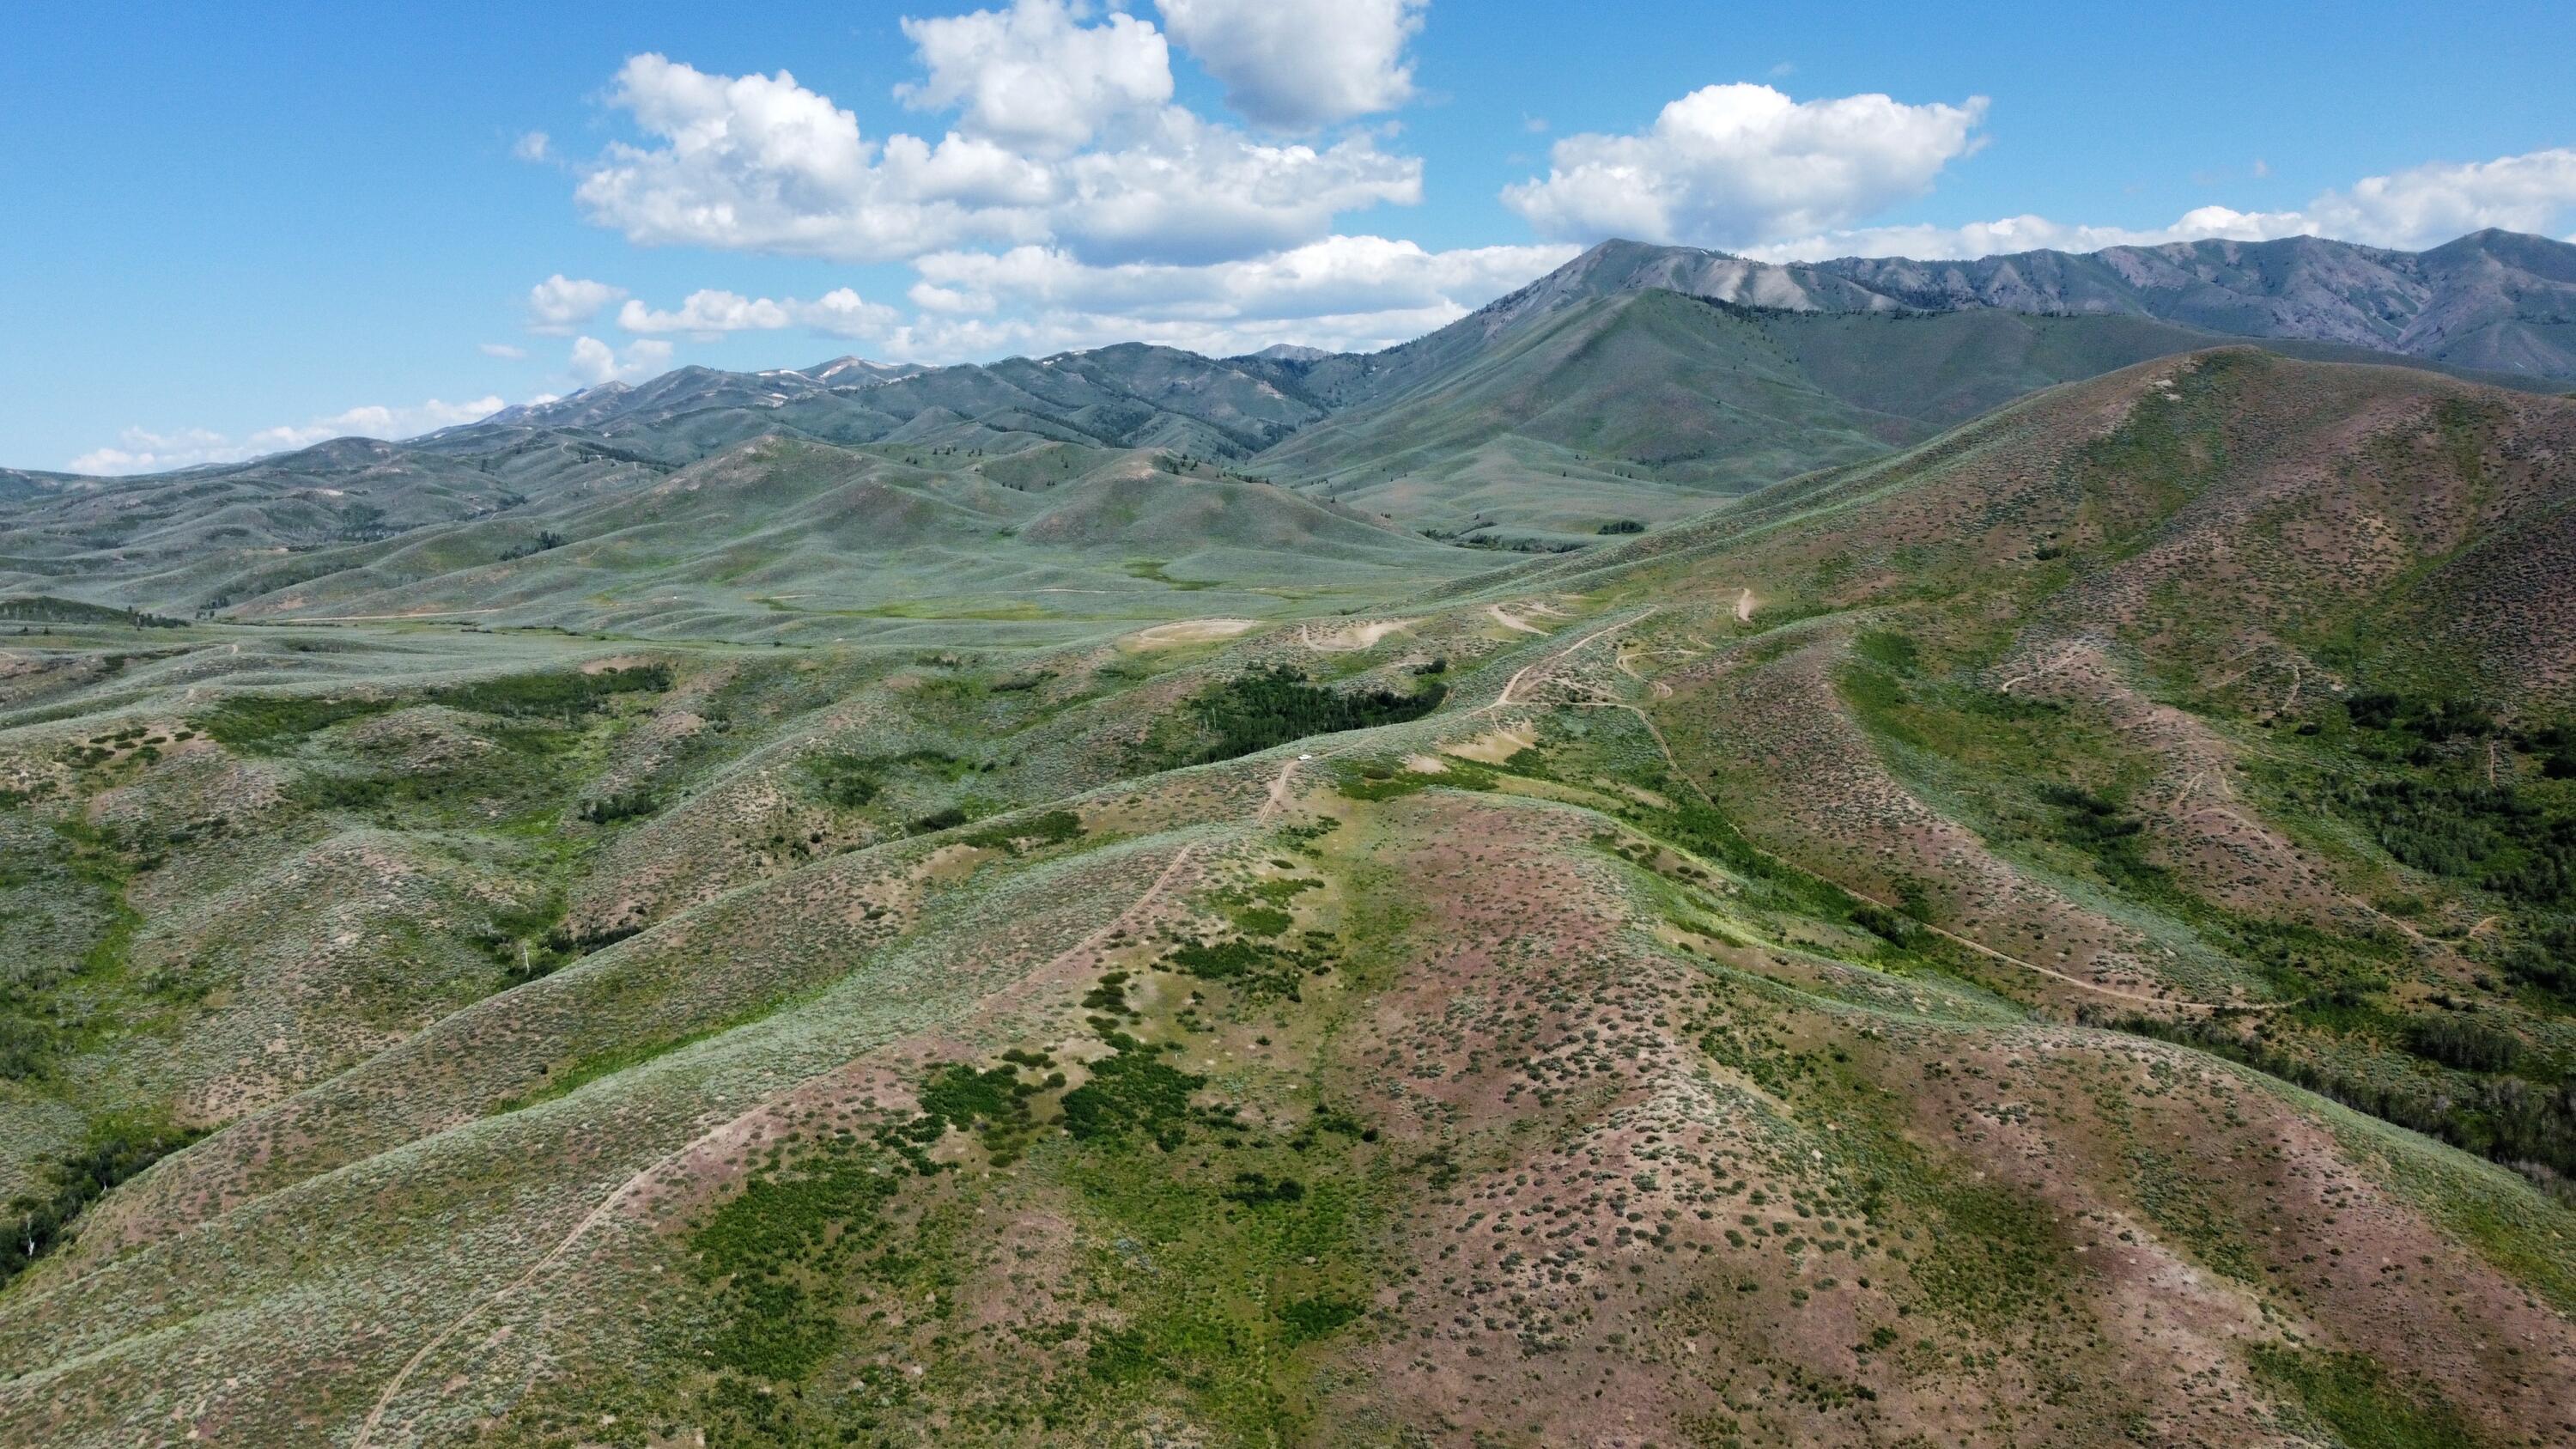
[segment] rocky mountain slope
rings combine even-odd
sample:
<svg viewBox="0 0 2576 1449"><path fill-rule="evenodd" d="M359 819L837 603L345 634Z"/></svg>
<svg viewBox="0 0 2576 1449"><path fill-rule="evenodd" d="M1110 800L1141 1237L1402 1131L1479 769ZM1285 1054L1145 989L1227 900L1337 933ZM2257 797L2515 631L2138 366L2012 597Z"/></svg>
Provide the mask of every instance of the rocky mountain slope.
<svg viewBox="0 0 2576 1449"><path fill-rule="evenodd" d="M1822 264L1822 269L1909 307L1995 306L2024 311L2134 312L2226 334L2339 342L2477 370L2576 383L2576 245L2489 229L2421 253L2406 253L2306 237L2259 243L2207 241L2075 255L2045 251L1962 264L1853 259Z"/></svg>
<svg viewBox="0 0 2576 1449"><path fill-rule="evenodd" d="M2475 370L2576 384L2576 246L2540 237L2488 229L2418 254L2307 236L2257 243L2212 240L2074 254L2045 250L1964 261L1852 258L1805 264L1763 264L1721 253L1611 241L1478 314L1488 333L1591 297L1655 287L1760 307L1797 311L1955 310L1993 308L2025 313L2146 316L2223 335L2339 343Z"/></svg>

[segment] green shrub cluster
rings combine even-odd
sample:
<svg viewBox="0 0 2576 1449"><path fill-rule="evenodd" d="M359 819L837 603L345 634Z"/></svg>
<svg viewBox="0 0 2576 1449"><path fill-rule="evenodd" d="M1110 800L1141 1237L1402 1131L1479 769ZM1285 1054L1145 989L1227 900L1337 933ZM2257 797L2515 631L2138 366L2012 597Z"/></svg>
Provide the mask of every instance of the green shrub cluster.
<svg viewBox="0 0 2576 1449"><path fill-rule="evenodd" d="M191 725L233 749L255 752L285 744L346 721L381 713L393 707L390 701L368 698L329 699L306 696L236 696L191 720Z"/></svg>
<svg viewBox="0 0 2576 1449"><path fill-rule="evenodd" d="M2415 1055L2458 1070L2486 1073L2508 1071L2520 1062L2524 1045L2518 1037L2466 1016L2446 1013L2408 1022L2404 1045Z"/></svg>
<svg viewBox="0 0 2576 1449"><path fill-rule="evenodd" d="M1188 702L1185 712L1208 736L1190 756L1190 762L1201 763L1236 758L1305 737L1404 722L1429 714L1445 697L1446 685L1437 681L1410 695L1386 691L1344 692L1316 686L1299 671L1283 665L1249 672L1203 691Z"/></svg>
<svg viewBox="0 0 2576 1449"><path fill-rule="evenodd" d="M2512 978L2563 999L2576 999L2576 921L2562 918L2541 924L2532 939L2515 947L2504 957L2504 969Z"/></svg>
<svg viewBox="0 0 2576 1449"><path fill-rule="evenodd" d="M855 810L872 802L882 790L878 758L843 752L829 752L806 758L798 767L807 798L836 809Z"/></svg>
<svg viewBox="0 0 2576 1449"><path fill-rule="evenodd" d="M2086 853L2111 883L2139 893L2155 893L2166 884L2165 872L2144 858L2144 824L2112 801L2070 784L2043 784L2039 796L2055 813L2051 836Z"/></svg>
<svg viewBox="0 0 2576 1449"><path fill-rule="evenodd" d="M889 1135L923 1147L936 1142L949 1128L979 1136L994 1165L1006 1165L1020 1158L1035 1134L1030 1100L1048 1089L1062 1086L1066 1078L1058 1071L1037 1082L1024 1081L1019 1070L1024 1066L1036 1071L1053 1065L1051 1056L1014 1051L1006 1056L1005 1064L980 1071L964 1063L950 1063L933 1072L917 1091L918 1116ZM915 1166L927 1166L927 1159L919 1159Z"/></svg>
<svg viewBox="0 0 2576 1449"><path fill-rule="evenodd" d="M2407 735L2430 744L2442 744L2461 737L2485 737L2497 733L2497 722L2491 708L2474 702L2437 698L2414 698L2383 692L2350 695L2342 703L2348 721L2355 729Z"/></svg>
<svg viewBox="0 0 2576 1449"><path fill-rule="evenodd" d="M907 825L909 833L916 835L931 834L967 824L970 818L963 808L951 805L912 820Z"/></svg>
<svg viewBox="0 0 2576 1449"><path fill-rule="evenodd" d="M952 782L993 767L937 750L924 748L898 753L867 754L836 750L805 757L795 769L801 792L807 799L837 810L857 810L877 800L894 774L912 772ZM961 809L944 809L910 822L913 833L927 833L965 823L969 816Z"/></svg>
<svg viewBox="0 0 2576 1449"><path fill-rule="evenodd" d="M1176 1069L1161 1059L1161 1052L1123 1033L1108 1033L1116 1053L1090 1065L1090 1081L1064 1096L1061 1103L1065 1129L1083 1143L1130 1136L1145 1138L1168 1153L1183 1143L1191 1117L1190 1096L1206 1084L1203 1077Z"/></svg>
<svg viewBox="0 0 2576 1449"><path fill-rule="evenodd" d="M2348 810L2367 820L2381 846L2403 863L2428 873L2474 883L2524 905L2562 908L2576 905L2576 813L2555 802L2543 802L2509 784L2463 783L2399 778L2354 781L2344 786L2339 799Z"/></svg>
<svg viewBox="0 0 2576 1449"><path fill-rule="evenodd" d="M82 1211L114 1188L168 1154L193 1142L198 1134L174 1129L110 1122L95 1127L81 1148L57 1162L44 1175L49 1182L12 1200L0 1216L0 1286L68 1240Z"/></svg>
<svg viewBox="0 0 2576 1449"><path fill-rule="evenodd" d="M579 818L593 825L607 825L650 816L660 809L660 799L648 790L636 789L595 796L583 801L577 811Z"/></svg>
<svg viewBox="0 0 2576 1449"><path fill-rule="evenodd" d="M2131 1015L2113 1023L2118 1029L2173 1042L2229 1058L2386 1121L2544 1179L2576 1179L2576 1081L2541 1082L2507 1074L2468 1079L2368 1079L2243 1036L2224 1014L2176 1022ZM2493 1043L2470 1046L2446 1041L2437 1050L2493 1053Z"/></svg>
<svg viewBox="0 0 2576 1449"><path fill-rule="evenodd" d="M517 983L540 978L638 932L636 927L613 927L602 930L574 932L566 923L563 899L557 895L532 906L506 908L495 911L489 921L471 932L471 938Z"/></svg>
<svg viewBox="0 0 2576 1449"><path fill-rule="evenodd" d="M569 721L605 709L618 695L666 692L672 685L672 674L665 665L652 664L587 672L552 672L508 677L430 690L427 702L508 719L547 719Z"/></svg>
<svg viewBox="0 0 2576 1449"><path fill-rule="evenodd" d="M1023 850L1062 844L1081 837L1084 832L1079 815L1072 811L1059 809L1028 818L974 832L965 837L965 843L982 848L1007 850L1015 854Z"/></svg>
<svg viewBox="0 0 2576 1449"><path fill-rule="evenodd" d="M103 606L50 596L19 596L0 600L0 621L110 625L137 628L176 628L183 624L182 620L132 609Z"/></svg>
<svg viewBox="0 0 2576 1449"><path fill-rule="evenodd" d="M1250 940L1236 939L1216 943L1188 942L1175 949L1165 959L1166 968L1197 978L1228 985L1254 1000L1302 1000L1300 985L1306 975L1330 969L1326 962Z"/></svg>
<svg viewBox="0 0 2576 1449"><path fill-rule="evenodd" d="M837 1142L791 1166L772 1165L755 1173L741 1194L722 1206L693 1235L698 1274L716 1288L717 1322L706 1343L709 1360L722 1367L773 1380L800 1380L824 1362L841 1341L840 1309L859 1259L880 1247L887 1234L881 1210L901 1180L864 1144Z"/></svg>
<svg viewBox="0 0 2576 1449"><path fill-rule="evenodd" d="M1919 645L1911 636L1895 630L1873 629L1861 632L1853 641L1854 650L1862 658L1901 675L1912 676L1922 665Z"/></svg>
<svg viewBox="0 0 2576 1449"><path fill-rule="evenodd" d="M2377 1362L2364 1355L2331 1353L2279 1344L2261 1344L2251 1350L2251 1361L2259 1377L2288 1392L2311 1414L2333 1430L2339 1442L2353 1449L2477 1449L2480 1440L2469 1431L2449 1404L2427 1386L2396 1383Z"/></svg>
<svg viewBox="0 0 2576 1449"><path fill-rule="evenodd" d="M673 680L667 667L657 664L597 671L532 674L430 689L410 701L397 697L235 696L190 720L191 725L232 748L249 752L274 751L333 725L394 710L409 702L436 704L507 719L569 722L602 709L621 694L667 691Z"/></svg>

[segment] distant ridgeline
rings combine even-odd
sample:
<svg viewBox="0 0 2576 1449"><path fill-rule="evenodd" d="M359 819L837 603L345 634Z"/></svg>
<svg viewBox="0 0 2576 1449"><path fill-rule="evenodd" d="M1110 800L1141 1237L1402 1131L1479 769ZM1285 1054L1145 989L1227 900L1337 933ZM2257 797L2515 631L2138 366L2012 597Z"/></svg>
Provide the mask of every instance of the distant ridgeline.
<svg viewBox="0 0 2576 1449"><path fill-rule="evenodd" d="M122 625L138 628L172 628L182 626L182 620L129 608L123 609L49 596L19 596L0 599L0 622L59 624Z"/></svg>
<svg viewBox="0 0 2576 1449"><path fill-rule="evenodd" d="M1584 552L1797 476L1887 459L2035 392L2167 357L2227 350L2439 373L2513 393L2562 393L2576 377L2576 245L2490 230L2417 254L2304 237L1946 261L1863 259L1787 264L1614 239L1427 336L1365 355L1294 349L1218 358L1140 342L939 368L848 359L749 374L686 366L636 384L610 382L398 443L345 437L274 457L164 475L94 480L0 469L0 593L44 594L77 578L82 596L181 616L270 621L468 614L480 623L738 638L938 624L957 640L968 623L1067 637L1177 589L1232 585L1198 601L1212 612L1262 612L1329 562L1345 579L1480 573L1468 551L1537 555ZM98 614L11 613L0 619L98 623ZM756 569L758 590L726 586Z"/></svg>

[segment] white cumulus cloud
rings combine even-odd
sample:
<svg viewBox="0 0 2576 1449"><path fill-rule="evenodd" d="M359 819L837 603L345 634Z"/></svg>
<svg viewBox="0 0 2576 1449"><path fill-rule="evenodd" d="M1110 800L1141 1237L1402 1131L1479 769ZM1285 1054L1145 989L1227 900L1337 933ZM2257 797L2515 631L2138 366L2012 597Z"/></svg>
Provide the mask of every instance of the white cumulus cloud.
<svg viewBox="0 0 2576 1449"><path fill-rule="evenodd" d="M587 279L570 279L558 272L531 288L526 306L529 331L547 335L569 335L596 318L601 312L627 295L623 288Z"/></svg>
<svg viewBox="0 0 2576 1449"><path fill-rule="evenodd" d="M1571 245L1504 246L1431 252L1409 241L1370 236L1335 236L1274 254L1196 267L1154 263L1089 264L1060 250L1031 246L998 253L963 252L928 255L916 264L923 278L910 294L923 317L890 336L906 356L941 361L1141 339L1219 356L1247 352L1278 342L1369 351L1436 329L1574 255Z"/></svg>
<svg viewBox="0 0 2576 1449"><path fill-rule="evenodd" d="M685 333L700 340L711 340L733 331L782 329L792 324L788 308L770 299L751 299L730 291L702 290L691 293L677 311L658 311L637 300L626 301L618 315L618 326L635 333Z"/></svg>
<svg viewBox="0 0 2576 1449"><path fill-rule="evenodd" d="M643 146L614 143L584 173L575 196L588 217L642 244L683 244L869 261L905 257L929 248L988 238L1029 238L1044 233L1043 206L1054 188L1042 169L991 143L951 135L936 145L901 135L884 147L862 138L854 115L797 83L789 73L735 77L708 74L654 54L629 59L610 97L653 142Z"/></svg>
<svg viewBox="0 0 2576 1449"><path fill-rule="evenodd" d="M1399 151L1394 129L1339 124L1404 104L1415 92L1410 48L1428 13L1422 0L984 0L970 13L902 22L919 69L894 95L925 119L915 133L865 134L854 111L783 71L728 76L651 53L628 58L607 95L632 130L572 169L583 215L635 242L913 266L906 309L841 288L810 299L711 287L663 307L604 283L553 277L530 294L531 328L573 338L572 373L588 383L640 377L669 362L670 342L799 329L867 341L874 355L943 362L1139 339L1223 354L1283 341L1369 349L1429 332L1607 235L1716 246L1775 261L1860 253L1940 257L2222 236L2253 240L2310 232L2416 247L2485 225L2564 232L2576 186L2576 151L2422 166L2324 193L2297 210L2198 208L2167 226L2092 226L2021 214L1959 226L1873 226L1983 144L1985 98L1917 104L1874 93L1800 100L1772 84L1713 84L1677 98L1636 133L1564 135L1551 147L1542 173L1502 192L1543 244L1436 251L1373 234L1353 214L1422 199L1423 163ZM1175 47L1222 85L1234 116L1201 115L1174 100ZM601 340L603 318L630 335L623 350Z"/></svg>
<svg viewBox="0 0 2576 1449"><path fill-rule="evenodd" d="M2474 163L2429 163L2391 174L2365 178L2348 189L2323 193L2305 209L2324 234L2396 247L2421 248L2489 227L2544 234L2576 212L2576 148L2554 148Z"/></svg>
<svg viewBox="0 0 2576 1449"><path fill-rule="evenodd" d="M618 325L628 332L644 334L686 334L695 340L711 341L733 332L783 329L800 325L832 336L857 337L881 334L900 319L896 309L864 301L855 290L843 286L812 302L750 298L725 290L701 290L690 294L676 311L657 310L637 300L626 301L618 315Z"/></svg>
<svg viewBox="0 0 2576 1449"><path fill-rule="evenodd" d="M959 127L968 135L1021 149L1055 153L1077 147L1123 116L1161 107L1174 93L1165 38L1148 21L1113 13L1097 25L1083 25L1061 0L1021 0L1010 8L937 19L905 18L901 23L927 73L925 80L896 87L896 97L919 110L960 110Z"/></svg>
<svg viewBox="0 0 2576 1449"><path fill-rule="evenodd" d="M796 307L797 316L810 330L841 338L868 338L886 335L901 319L901 313L891 306L865 301L854 289L843 287L832 291L811 302Z"/></svg>
<svg viewBox="0 0 2576 1449"><path fill-rule="evenodd" d="M1927 224L1883 226L1822 232L1740 249L1743 255L1768 262L1809 261L1845 256L1900 256L1924 259L1963 259L2047 249L2084 253L2111 247L2157 245L2172 241L2217 238L2259 242L2310 231L2313 225L2299 213L2240 212L2219 205L2193 209L2170 226L2143 228L2061 223L2032 213L1951 227Z"/></svg>
<svg viewBox="0 0 2576 1449"><path fill-rule="evenodd" d="M272 426L238 437L199 427L162 432L136 427L123 429L115 445L100 447L71 460L69 472L99 475L133 474L237 462L350 436L398 440L484 418L505 405L498 395L450 403L434 398L413 407L365 405L301 424Z"/></svg>
<svg viewBox="0 0 2576 1449"><path fill-rule="evenodd" d="M1396 108L1413 96L1412 66L1404 54L1408 41L1422 26L1426 0L1157 0L1168 32L1226 89L1226 104L1259 124L1280 129L1303 129Z"/></svg>
<svg viewBox="0 0 2576 1449"><path fill-rule="evenodd" d="M1421 199L1420 160L1381 153L1367 136L1346 137L1329 146L1255 143L1240 132L1175 108L1163 111L1141 143L1129 149L1078 154L1063 164L1065 194L1051 229L1067 247L1093 261L1207 262L1243 257L1303 243L1329 233L1336 215L1382 203L1411 204Z"/></svg>
<svg viewBox="0 0 2576 1449"><path fill-rule="evenodd" d="M673 354L672 343L654 338L640 339L628 345L622 352L595 338L586 335L575 338L567 365L572 375L587 385L631 381L652 375L666 368Z"/></svg>
<svg viewBox="0 0 2576 1449"><path fill-rule="evenodd" d="M1580 241L1619 235L1649 241L1735 248L1844 226L1927 191L1945 166L1976 148L1987 101L1975 96L1960 104L1907 104L1878 93L1799 102L1771 86L1737 83L1704 87L1666 105L1650 127L1635 135L1581 134L1554 143L1549 176L1505 188L1501 198L1546 237Z"/></svg>
<svg viewBox="0 0 2576 1449"><path fill-rule="evenodd" d="M1904 225L1814 232L1743 249L1746 255L1769 261L1817 260L1842 256L1903 256L1930 259L1970 258L2047 248L2077 252L2205 239L2261 241L2305 234L2400 249L2426 249L2489 226L2542 235L2576 212L2576 149L2559 148L2473 163L2435 162L2325 191L2297 210L2247 212L2216 204L2195 208L2168 225L2142 228L2057 222L2038 215L2024 215L1956 226Z"/></svg>
<svg viewBox="0 0 2576 1449"><path fill-rule="evenodd" d="M589 219L642 244L679 244L862 261L898 260L963 246L1059 245L1095 262L1212 260L1274 251L1328 235L1343 212L1420 200L1422 164L1357 133L1319 144L1273 144L1171 104L1163 37L1146 22L1120 13L1086 24L1058 0L1022 0L1010 9L908 24L929 78L901 91L915 107L958 110L956 127L935 140L899 133L871 140L851 113L788 74L720 76L656 55L636 55L621 70L609 100L632 117L644 143L614 142L582 171L575 198Z"/></svg>

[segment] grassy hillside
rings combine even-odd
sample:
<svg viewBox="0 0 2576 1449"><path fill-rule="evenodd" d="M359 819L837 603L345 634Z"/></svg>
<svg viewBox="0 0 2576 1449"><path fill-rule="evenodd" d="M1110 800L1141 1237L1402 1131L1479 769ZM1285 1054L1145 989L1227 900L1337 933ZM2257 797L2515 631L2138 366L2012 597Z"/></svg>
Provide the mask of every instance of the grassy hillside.
<svg viewBox="0 0 2576 1449"><path fill-rule="evenodd" d="M1300 607L1353 608L1491 563L1331 503L1269 486L1184 454L1060 444L1003 451L882 445L864 450L764 437L678 470L622 464L601 478L556 476L547 491L457 522L308 537L295 548L230 542L200 522L166 548L143 553L124 537L54 574L30 574L28 598L78 590L186 618L562 628L639 638L899 642L918 645L1064 641L1190 616L1270 618Z"/></svg>
<svg viewBox="0 0 2576 1449"><path fill-rule="evenodd" d="M1493 345L1305 429L1258 458L1252 466L1287 483L1468 535L1567 542L1597 538L1601 525L1625 518L1659 522L1803 472L1881 455L2040 387L2207 345L2207 335L2135 317L2037 317L1998 311L1905 314L1809 313L1742 308L1662 290L1640 290L1568 303L1507 328Z"/></svg>
<svg viewBox="0 0 2576 1449"><path fill-rule="evenodd" d="M2576 1436L2576 933L2576 655L2561 575L2576 403L2232 348L2131 366L1574 556L1519 560L1434 544L1217 468L1063 442L992 455L768 440L549 508L557 544L483 562L494 520L395 541L244 613L478 608L650 630L170 622L51 606L0 627L0 1193L20 1231L0 1266L0 1440L49 1443L608 1444L2198 1443L2504 1445ZM2141 342L2082 326L1835 318L1811 332L1665 295L1532 336L1816 411L1911 420ZM1870 395L1832 368L1860 346L1904 357L1914 386ZM1530 393L1529 426L1580 436L1581 397ZM2018 358L1990 385L1963 357Z"/></svg>

